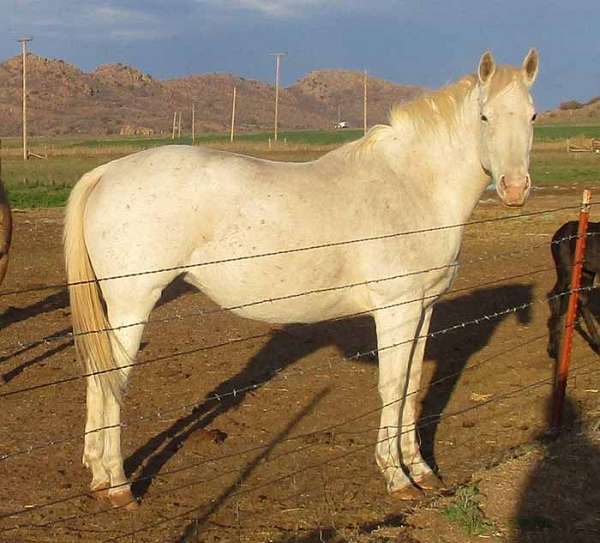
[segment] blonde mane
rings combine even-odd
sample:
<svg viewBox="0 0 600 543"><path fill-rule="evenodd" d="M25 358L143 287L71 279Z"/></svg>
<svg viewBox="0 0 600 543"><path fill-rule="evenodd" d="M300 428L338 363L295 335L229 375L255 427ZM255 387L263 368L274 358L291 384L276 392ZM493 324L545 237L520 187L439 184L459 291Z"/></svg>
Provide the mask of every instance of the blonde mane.
<svg viewBox="0 0 600 543"><path fill-rule="evenodd" d="M396 104L391 108L389 116L389 125L383 124L373 126L364 137L352 144L351 151L359 154L366 151L372 150L375 145L389 136L401 136L417 135L421 137L451 135L464 118L465 107L474 91L479 88L478 80L476 75L470 74L451 84L426 94L406 103ZM488 93L488 98L508 90L521 82L520 71L510 66L498 66L489 86Z"/></svg>
<svg viewBox="0 0 600 543"><path fill-rule="evenodd" d="M408 103L395 105L390 112L390 126L396 130L404 131L407 127L418 134L423 135L433 132L439 132L441 128L449 132L462 120L464 111L463 106L473 90L477 87L477 78L473 75L469 75L452 84L418 98Z"/></svg>

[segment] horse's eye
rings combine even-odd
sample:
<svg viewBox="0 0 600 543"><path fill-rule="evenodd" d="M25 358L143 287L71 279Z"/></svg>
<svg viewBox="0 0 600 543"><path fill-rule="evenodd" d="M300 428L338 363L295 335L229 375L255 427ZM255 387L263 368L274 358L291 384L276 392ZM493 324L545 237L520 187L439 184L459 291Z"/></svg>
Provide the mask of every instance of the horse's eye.
<svg viewBox="0 0 600 543"><path fill-rule="evenodd" d="M486 116L482 114L481 117L481 121L486 122L488 122L488 118Z"/></svg>
<svg viewBox="0 0 600 543"><path fill-rule="evenodd" d="M537 117L537 113L533 114L532 119L531 117L531 122L535 122Z"/></svg>

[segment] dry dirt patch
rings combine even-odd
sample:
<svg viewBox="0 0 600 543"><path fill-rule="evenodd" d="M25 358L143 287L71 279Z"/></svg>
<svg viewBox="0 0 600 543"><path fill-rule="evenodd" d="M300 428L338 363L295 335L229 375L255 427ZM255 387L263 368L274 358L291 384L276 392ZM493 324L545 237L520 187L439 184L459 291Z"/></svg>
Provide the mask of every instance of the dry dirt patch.
<svg viewBox="0 0 600 543"><path fill-rule="evenodd" d="M461 269L453 293L437 304L431 329L440 329L498 312L496 318L433 338L428 345L423 377L421 438L425 455L436 464L451 490L450 495L420 504L397 503L387 495L373 458L379 406L375 360L353 360L350 355L374 347L374 328L368 319L309 327L274 329L224 313L147 326L140 361L148 363L135 371L125 402L123 444L129 473L142 480L134 487L143 500L140 512L133 516L106 509L80 494L86 490L89 476L80 464L85 392L81 379L16 393L79 373L70 341L38 341L69 329L69 312L64 288L1 297L0 370L6 382L0 389L0 449L11 457L0 461L4 492L0 515L25 511L0 519L0 541L101 541L135 532L121 540L141 542L186 541L302 542L323 541L470 541L459 525L448 520L445 510L459 487L475 482L479 486L484 517L495 523L500 541L559 541L552 530L588 541L597 534L598 497L592 487L600 478L592 464L598 444L587 437L580 462L575 441L558 448L537 449L506 463L506 454L534 441L544 432L552 366L545 352L547 308L544 297L554 281L547 243L558 226L577 215L573 209L518 220L486 223L466 228ZM3 291L62 281L61 210L17 213L13 259ZM570 394L579 415L586 418L599 410L596 355L577 337ZM176 284L152 316L159 318L214 307L207 299ZM525 212L577 205L580 192L536 193ZM510 213L491 197L477 208L475 219L503 216ZM573 526L554 507L560 501L543 502L545 487L549 497L564 496L565 511L578 519ZM227 436L222 444L203 439L203 429L218 430ZM568 487L548 482L560 473L568 473ZM503 309L531 302L527 310L499 314ZM523 249L521 255L491 259L494 254ZM256 339L231 343L231 339L252 337Z"/></svg>

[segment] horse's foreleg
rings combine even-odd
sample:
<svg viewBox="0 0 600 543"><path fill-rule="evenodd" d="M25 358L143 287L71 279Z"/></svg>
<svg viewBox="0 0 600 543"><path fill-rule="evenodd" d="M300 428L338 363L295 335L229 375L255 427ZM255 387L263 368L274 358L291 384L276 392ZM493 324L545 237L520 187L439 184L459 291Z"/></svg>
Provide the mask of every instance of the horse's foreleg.
<svg viewBox="0 0 600 543"><path fill-rule="evenodd" d="M388 491L395 493L401 497L412 498L419 496L419 492L413 485L410 477L405 473L398 443L403 442L403 452L415 454L413 450L416 446L414 419L414 395L406 397L407 391L418 388L418 384L412 384L410 379L420 374L421 359L417 361L415 357L418 345L413 340L426 319L429 324L430 313L424 314L421 306L411 305L377 312L375 316L379 354L379 393L383 404L376 453L376 460L386 480ZM409 404L406 416L403 412ZM412 433L412 438L404 436Z"/></svg>
<svg viewBox="0 0 600 543"><path fill-rule="evenodd" d="M564 294L569 288L569 284L563 285L558 282L549 294L549 302L550 316L548 321L549 339L547 349L548 355L552 358L556 359L559 354L562 332L563 320L563 316L566 312L568 303L568 295Z"/></svg>
<svg viewBox="0 0 600 543"><path fill-rule="evenodd" d="M416 332L416 340L412 357L410 363L404 408L401 413L401 432L400 449L402 462L408 471L413 482L426 489L440 487L441 483L427 462L423 459L417 439L416 416L417 397L421 382L421 373L426 342L425 336L428 332L433 308L429 307L423 311L421 322Z"/></svg>

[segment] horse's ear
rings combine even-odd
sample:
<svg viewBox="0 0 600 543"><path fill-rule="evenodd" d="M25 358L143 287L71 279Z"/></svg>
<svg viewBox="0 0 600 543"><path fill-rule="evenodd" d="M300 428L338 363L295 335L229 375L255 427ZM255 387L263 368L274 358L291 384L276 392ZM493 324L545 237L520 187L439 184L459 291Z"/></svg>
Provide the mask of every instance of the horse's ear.
<svg viewBox="0 0 600 543"><path fill-rule="evenodd" d="M535 48L530 49L523 62L522 67L524 79L527 85L530 86L533 84L537 76L539 67L539 53Z"/></svg>
<svg viewBox="0 0 600 543"><path fill-rule="evenodd" d="M496 68L496 64L491 51L487 50L481 57L479 62L478 71L477 71L479 80L482 85L488 83L495 72Z"/></svg>

